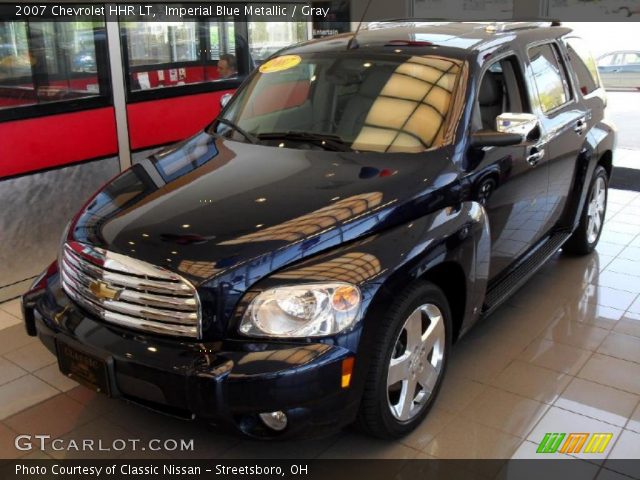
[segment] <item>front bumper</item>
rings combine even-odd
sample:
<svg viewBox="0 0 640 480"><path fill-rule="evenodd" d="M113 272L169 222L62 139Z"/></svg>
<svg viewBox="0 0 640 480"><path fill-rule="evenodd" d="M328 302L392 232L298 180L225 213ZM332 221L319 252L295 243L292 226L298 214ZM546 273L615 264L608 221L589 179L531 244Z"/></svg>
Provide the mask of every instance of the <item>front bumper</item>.
<svg viewBox="0 0 640 480"><path fill-rule="evenodd" d="M146 335L98 321L71 302L57 286L58 281L48 282L44 278L45 285L23 296L23 311L27 330L30 335L37 335L45 346L55 354L60 342L77 347L88 354L107 360L109 366L110 394L170 414L191 419L198 418L257 437L285 437L302 434L314 436L327 434L353 421L357 412L358 398L352 388L343 388L341 384L343 360L353 356L353 352L341 347L320 343L292 344L229 340L207 343L188 342L180 339ZM287 428L281 432L271 431L258 418L259 413L283 410L288 418Z"/></svg>

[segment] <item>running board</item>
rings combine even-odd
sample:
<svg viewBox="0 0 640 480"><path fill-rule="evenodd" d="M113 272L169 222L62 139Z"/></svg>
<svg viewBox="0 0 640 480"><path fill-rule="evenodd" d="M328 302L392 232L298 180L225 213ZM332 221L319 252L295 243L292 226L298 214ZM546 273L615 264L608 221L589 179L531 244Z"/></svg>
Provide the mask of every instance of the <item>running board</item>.
<svg viewBox="0 0 640 480"><path fill-rule="evenodd" d="M570 237L570 233L563 232L554 234L540 243L526 256L505 276L496 283L489 286L485 299L482 311L482 317L486 317L491 313L529 280L562 246Z"/></svg>

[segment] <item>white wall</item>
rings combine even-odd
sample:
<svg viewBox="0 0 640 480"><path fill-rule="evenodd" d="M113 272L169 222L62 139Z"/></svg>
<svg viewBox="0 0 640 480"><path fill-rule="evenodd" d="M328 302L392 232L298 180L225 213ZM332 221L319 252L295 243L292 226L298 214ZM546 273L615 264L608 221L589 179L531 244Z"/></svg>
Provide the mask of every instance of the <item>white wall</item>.
<svg viewBox="0 0 640 480"><path fill-rule="evenodd" d="M563 22L563 25L571 28L588 43L591 47L593 54L597 57L607 52L615 50L640 50L640 37L637 32L639 27L638 23L634 22Z"/></svg>

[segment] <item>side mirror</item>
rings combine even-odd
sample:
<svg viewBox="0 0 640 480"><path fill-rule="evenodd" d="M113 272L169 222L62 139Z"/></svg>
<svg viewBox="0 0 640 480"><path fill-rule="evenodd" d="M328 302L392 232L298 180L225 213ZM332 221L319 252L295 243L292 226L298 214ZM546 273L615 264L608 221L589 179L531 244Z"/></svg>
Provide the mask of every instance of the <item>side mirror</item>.
<svg viewBox="0 0 640 480"><path fill-rule="evenodd" d="M517 145L523 142L523 138L520 134L512 133L504 133L487 130L474 133L471 137L471 146L477 148L487 147L508 146Z"/></svg>
<svg viewBox="0 0 640 480"><path fill-rule="evenodd" d="M229 102L232 98L233 96L234 95L230 93L226 93L221 97L220 101L220 105L221 109L225 109L224 108Z"/></svg>
<svg viewBox="0 0 640 480"><path fill-rule="evenodd" d="M518 134L522 137L522 142L526 139L532 131L538 127L538 118L536 115L528 113L503 113L496 118L496 130L501 133Z"/></svg>

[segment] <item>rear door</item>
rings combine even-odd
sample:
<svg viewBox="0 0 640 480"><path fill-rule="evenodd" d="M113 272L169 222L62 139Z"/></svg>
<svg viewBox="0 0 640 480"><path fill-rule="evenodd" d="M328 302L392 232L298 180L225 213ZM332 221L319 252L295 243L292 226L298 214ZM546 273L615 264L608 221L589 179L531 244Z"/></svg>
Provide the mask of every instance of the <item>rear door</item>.
<svg viewBox="0 0 640 480"><path fill-rule="evenodd" d="M540 119L542 134L539 144L549 165L549 180L547 198L545 203L546 215L543 231L548 232L557 224L564 210L573 181L579 154L583 146L591 116L581 99L574 91L560 46L553 41L529 46L527 53L528 60L527 75L528 88L532 106Z"/></svg>
<svg viewBox="0 0 640 480"><path fill-rule="evenodd" d="M619 69L616 73L617 77L618 85L623 88L636 89L640 89L640 52L626 52L621 56L621 61L619 65Z"/></svg>
<svg viewBox="0 0 640 480"><path fill-rule="evenodd" d="M621 55L618 51L613 53L608 54L599 58L598 63L598 67L603 83L606 88L618 88L620 84L618 72L620 68L619 62L621 61Z"/></svg>

